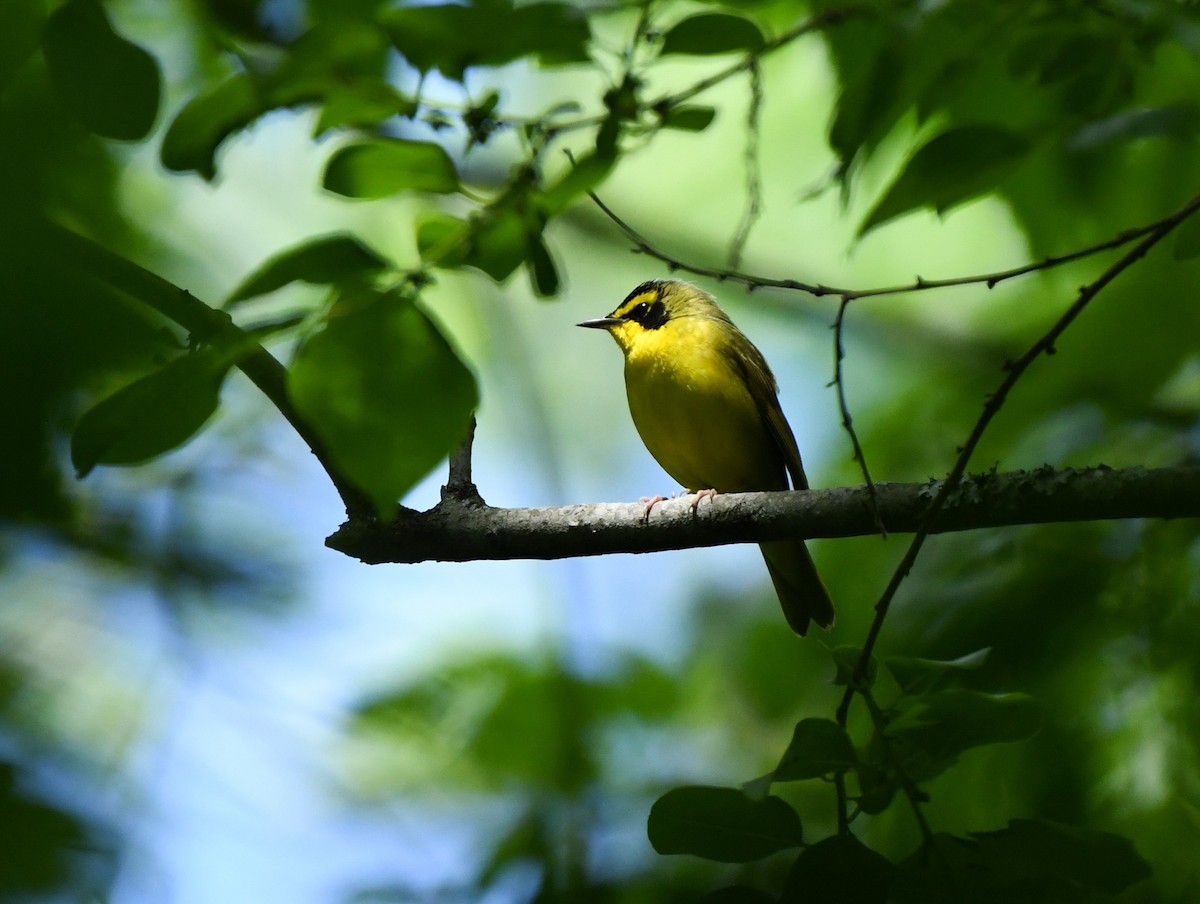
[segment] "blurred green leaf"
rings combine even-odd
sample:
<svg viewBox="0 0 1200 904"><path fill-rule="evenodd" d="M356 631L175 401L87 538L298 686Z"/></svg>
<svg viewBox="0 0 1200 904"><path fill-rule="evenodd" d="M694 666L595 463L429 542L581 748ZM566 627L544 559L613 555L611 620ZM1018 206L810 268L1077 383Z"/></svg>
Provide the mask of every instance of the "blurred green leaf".
<svg viewBox="0 0 1200 904"><path fill-rule="evenodd" d="M716 115L716 109L710 106L694 105L680 105L669 108L662 116L662 123L663 127L684 131L700 132L706 129L713 121Z"/></svg>
<svg viewBox="0 0 1200 904"><path fill-rule="evenodd" d="M396 48L412 66L423 72L437 69L448 78L462 82L466 68L473 66L498 66L526 56L534 57L545 66L586 61L590 32L586 17L573 7L558 3L532 3L514 7L509 0L476 0L468 5L448 4L394 8L385 12L381 18Z"/></svg>
<svg viewBox="0 0 1200 904"><path fill-rule="evenodd" d="M894 125L898 110L903 108L904 67L906 62L896 43L887 42L878 47L872 55L869 49L874 42L862 40L855 49L856 54L871 54L869 61L860 63L858 69L843 83L829 132L830 145L837 153L844 171L862 148L875 144Z"/></svg>
<svg viewBox="0 0 1200 904"><path fill-rule="evenodd" d="M208 180L215 178L215 151L229 135L250 123L265 109L249 76L240 72L192 98L173 119L164 136L160 152L161 162L165 168L179 172L195 171Z"/></svg>
<svg viewBox="0 0 1200 904"><path fill-rule="evenodd" d="M666 54L709 55L736 52L756 52L766 43L762 33L754 22L741 16L718 13L694 15L683 20L668 30L664 36L661 53Z"/></svg>
<svg viewBox="0 0 1200 904"><path fill-rule="evenodd" d="M759 859L777 851L798 846L803 842L799 815L787 804L776 796L754 801L738 789L704 786L688 786L671 790L657 800L649 813L648 836L653 847L659 854L688 854L725 863L741 863Z"/></svg>
<svg viewBox="0 0 1200 904"><path fill-rule="evenodd" d="M575 162L559 181L544 191L538 198L539 205L547 216L556 216L563 212L582 195L600 185L613 169L616 161L614 155L609 154L591 153Z"/></svg>
<svg viewBox="0 0 1200 904"><path fill-rule="evenodd" d="M418 225L416 237L417 248L422 261L432 265L452 269L468 264L469 252L467 241L471 226L467 221L448 215L436 214L421 221Z"/></svg>
<svg viewBox="0 0 1200 904"><path fill-rule="evenodd" d="M145 461L179 447L194 436L218 408L221 384L232 362L229 355L203 350L180 356L157 371L139 379L105 399L82 415L72 435L71 448L72 462L80 479L100 464L131 464Z"/></svg>
<svg viewBox="0 0 1200 904"><path fill-rule="evenodd" d="M1065 146L1070 150L1089 151L1114 143L1148 138L1167 137L1183 140L1192 139L1200 130L1200 109L1195 104L1187 103L1156 107L1125 110L1101 120L1089 122L1066 139Z"/></svg>
<svg viewBox="0 0 1200 904"><path fill-rule="evenodd" d="M398 91L394 86L382 79L362 78L326 94L314 132L319 137L334 129L345 127L365 128L374 126L394 116L413 117L419 108L414 100Z"/></svg>
<svg viewBox="0 0 1200 904"><path fill-rule="evenodd" d="M469 222L448 216L434 216L422 222L417 233L418 248L423 260L432 265L450 269L466 266L478 268L498 282L505 280L530 256L530 233L523 218L510 206L496 206L476 214Z"/></svg>
<svg viewBox="0 0 1200 904"><path fill-rule="evenodd" d="M288 387L297 408L326 441L338 466L369 495L381 517L391 517L400 498L464 438L478 399L474 378L434 324L411 299L395 293L383 294L361 289L338 299L323 328L299 347L289 370Z"/></svg>
<svg viewBox="0 0 1200 904"><path fill-rule="evenodd" d="M950 689L913 699L913 703L901 709L887 726L885 734L903 744L902 751L912 778L922 780L943 771L961 753L975 746L1024 740L1036 734L1041 724L1041 710L1035 699L1023 694L993 695L966 689Z"/></svg>
<svg viewBox="0 0 1200 904"><path fill-rule="evenodd" d="M43 52L56 89L64 104L95 134L108 138L131 141L146 137L156 119L161 88L158 64L152 55L114 32L99 0L68 0L52 13L46 22L43 40Z"/></svg>
<svg viewBox="0 0 1200 904"><path fill-rule="evenodd" d="M807 718L797 723L790 743L774 772L773 781L781 782L817 778L850 770L856 766L857 760L853 746L844 729L833 720L816 718Z"/></svg>
<svg viewBox="0 0 1200 904"><path fill-rule="evenodd" d="M918 208L929 207L940 213L995 189L1033 148L1030 142L1022 136L1003 128L983 125L956 127L932 139L915 152L897 178L866 218L858 233L860 237L881 224Z"/></svg>
<svg viewBox="0 0 1200 904"><path fill-rule="evenodd" d="M1175 241L1173 252L1175 260L1185 260L1200 255L1200 216L1193 215L1192 217L1179 226L1176 232Z"/></svg>
<svg viewBox="0 0 1200 904"><path fill-rule="evenodd" d="M835 666L836 671L833 683L840 686L847 686L851 684L862 652L859 647L840 645L829 650ZM868 662L866 679L868 688L873 685L878 669L878 664L873 656Z"/></svg>
<svg viewBox="0 0 1200 904"><path fill-rule="evenodd" d="M912 695L921 694L955 680L964 672L978 669L984 664L990 652L990 648L985 648L965 655L954 660L943 661L912 657L893 656L884 660L884 664L895 680L903 693Z"/></svg>
<svg viewBox="0 0 1200 904"><path fill-rule="evenodd" d="M893 866L885 857L867 847L854 835L835 835L809 846L802 851L789 872L781 899L785 902L834 902L841 904L887 904L892 881Z"/></svg>
<svg viewBox="0 0 1200 904"><path fill-rule="evenodd" d="M1130 840L1111 833L1032 819L1013 819L1005 829L988 832L973 833L981 859L992 863L994 871L1028 876L1032 885L1042 875L1059 877L1075 885L1103 893L1115 894L1151 876L1149 865L1138 854Z"/></svg>
<svg viewBox="0 0 1200 904"><path fill-rule="evenodd" d="M541 297L549 297L555 295L559 286L559 278L556 265L539 233L529 232L527 236L527 247L532 283L535 293Z"/></svg>
<svg viewBox="0 0 1200 904"><path fill-rule="evenodd" d="M1128 840L1113 834L1037 820L1012 820L1006 829L975 834L971 840L939 833L897 867L893 897L897 904L958 904L966 897L980 904L1009 904L1015 900L1032 904L1096 904L1151 876L1150 868Z"/></svg>
<svg viewBox="0 0 1200 904"><path fill-rule="evenodd" d="M458 191L459 183L454 164L444 149L436 143L395 139L377 139L347 145L335 152L326 165L321 184L328 190L351 198L381 198L404 191L416 191L438 193L452 193Z"/></svg>
<svg viewBox="0 0 1200 904"><path fill-rule="evenodd" d="M279 253L266 261L239 285L231 294L226 304L230 304L274 291L294 281L303 281L316 284L366 283L390 267L389 262L354 236L346 233L337 233L313 239Z"/></svg>

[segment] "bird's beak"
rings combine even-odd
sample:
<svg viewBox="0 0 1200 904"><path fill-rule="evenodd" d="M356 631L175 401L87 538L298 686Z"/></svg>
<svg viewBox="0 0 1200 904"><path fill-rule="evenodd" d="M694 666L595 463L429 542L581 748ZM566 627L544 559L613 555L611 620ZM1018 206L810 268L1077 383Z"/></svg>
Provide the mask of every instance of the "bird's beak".
<svg viewBox="0 0 1200 904"><path fill-rule="evenodd" d="M576 324L580 327L591 328L602 328L606 329L616 325L622 323L622 319L609 316L586 321Z"/></svg>

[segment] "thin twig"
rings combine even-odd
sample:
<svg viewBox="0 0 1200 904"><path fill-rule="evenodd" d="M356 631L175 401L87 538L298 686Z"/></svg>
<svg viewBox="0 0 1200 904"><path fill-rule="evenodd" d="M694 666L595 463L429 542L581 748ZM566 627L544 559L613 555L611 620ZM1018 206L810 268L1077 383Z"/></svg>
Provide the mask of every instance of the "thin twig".
<svg viewBox="0 0 1200 904"><path fill-rule="evenodd" d="M763 92L761 66L756 62L749 68L750 78L750 99L747 116L747 136L744 158L746 173L746 206L730 246L729 267L737 269L751 230L761 214L761 170L759 149Z"/></svg>
<svg viewBox="0 0 1200 904"><path fill-rule="evenodd" d="M784 278L765 277L732 269L708 267L688 262L668 254L651 243L593 192L588 191L590 199L617 227L634 246L635 251L660 261L671 271L681 271L719 281L737 283L752 289L769 288L797 291L817 297L836 296L849 300L909 293L934 289L981 284L990 289L1005 281L1035 272L1046 270L1124 246L1155 232L1165 221L1161 220L1121 232L1109 239L1074 251L1004 270L989 273L942 279L927 279L918 276L912 283L863 289L856 289Z"/></svg>
<svg viewBox="0 0 1200 904"><path fill-rule="evenodd" d="M844 375L844 320L851 299L843 297L839 305L833 326L834 338L834 375L832 384L836 389L842 424L850 439L852 445L854 458L858 463L867 488L871 509L879 532L885 539L888 533L880 512L877 492L869 470L865 454L855 429L846 394Z"/></svg>

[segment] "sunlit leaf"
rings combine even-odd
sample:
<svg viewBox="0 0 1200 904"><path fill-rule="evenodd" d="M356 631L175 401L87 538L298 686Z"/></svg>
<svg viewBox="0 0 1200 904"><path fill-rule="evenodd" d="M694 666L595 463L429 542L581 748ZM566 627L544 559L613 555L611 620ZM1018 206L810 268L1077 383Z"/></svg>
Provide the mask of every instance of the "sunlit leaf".
<svg viewBox="0 0 1200 904"><path fill-rule="evenodd" d="M264 108L249 76L241 73L232 76L208 91L191 99L173 119L164 137L160 151L161 162L165 168L180 172L194 171L210 181L215 175L214 159L217 148L232 133L244 127L262 113Z"/></svg>
<svg viewBox="0 0 1200 904"><path fill-rule="evenodd" d="M753 52L762 48L766 41L757 25L747 18L728 14L713 13L694 15L683 20L668 30L663 39L662 54L708 55L735 52Z"/></svg>
<svg viewBox="0 0 1200 904"><path fill-rule="evenodd" d="M360 79L339 89L328 93L325 97L314 133L319 136L333 129L345 127L365 128L376 125L394 116L411 117L418 111L416 103L384 80Z"/></svg>
<svg viewBox="0 0 1200 904"><path fill-rule="evenodd" d="M858 762L851 741L843 728L831 719L807 718L797 723L790 743L774 772L773 780L781 782L823 777L835 773L844 772L854 768Z"/></svg>
<svg viewBox="0 0 1200 904"><path fill-rule="evenodd" d="M579 10L561 3L532 3L514 7L508 4L477 0L470 5L448 4L394 8L384 13L382 18L396 48L412 66L424 72L436 69L449 78L461 81L469 66L498 66L526 56L533 57L545 66L586 61L590 33L586 18Z"/></svg>
<svg viewBox="0 0 1200 904"><path fill-rule="evenodd" d="M853 835L833 835L804 849L793 864L785 883L782 900L802 902L837 902L841 904L887 904L893 876L893 866L885 857L867 847Z"/></svg>
<svg viewBox="0 0 1200 904"><path fill-rule="evenodd" d="M298 409L324 438L336 463L354 483L366 490L381 517L390 516L398 500L464 438L478 398L474 378L434 324L409 297L362 290L343 297L333 308L324 327L299 347L289 370L288 387Z"/></svg>
<svg viewBox="0 0 1200 904"><path fill-rule="evenodd" d="M433 142L392 139L378 139L348 145L337 150L327 163L322 182L326 189L352 198L381 198L404 191L451 193L458 190L459 182L453 162L441 146Z"/></svg>
<svg viewBox="0 0 1200 904"><path fill-rule="evenodd" d="M137 140L145 137L153 125L158 111L161 78L156 60L142 48L120 36L113 29L99 0L68 0L51 14L45 25L43 51L56 90L67 107L93 132L104 137L122 140Z"/></svg>
<svg viewBox="0 0 1200 904"><path fill-rule="evenodd" d="M964 126L941 134L922 146L909 160L900 174L868 216L859 231L860 236L883 223L916 209L927 207L940 213L995 189L1031 150L1032 144L1022 136L1002 128L991 126Z"/></svg>
<svg viewBox="0 0 1200 904"><path fill-rule="evenodd" d="M227 303L232 303L272 292L296 280L316 284L336 284L367 281L388 268L389 262L354 236L346 233L337 233L308 241L275 255L263 264L232 292Z"/></svg>
<svg viewBox="0 0 1200 904"><path fill-rule="evenodd" d="M207 351L181 355L156 371L135 381L102 401L82 415L72 435L71 448L72 462L79 477L84 477L97 465L135 464L148 460L181 446L195 435L218 408L220 387L231 364L230 356Z"/></svg>
<svg viewBox="0 0 1200 904"><path fill-rule="evenodd" d="M671 790L657 800L649 813L648 836L653 848L660 854L690 854L718 862L739 863L759 859L779 850L798 846L803 841L799 815L788 804L774 796L755 801L737 789L702 786L689 786Z"/></svg>

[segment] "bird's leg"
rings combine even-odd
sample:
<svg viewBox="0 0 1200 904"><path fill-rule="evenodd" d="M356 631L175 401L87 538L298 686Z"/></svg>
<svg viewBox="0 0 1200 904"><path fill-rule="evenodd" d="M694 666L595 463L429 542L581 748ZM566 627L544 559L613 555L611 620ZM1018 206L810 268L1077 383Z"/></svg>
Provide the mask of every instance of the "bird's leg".
<svg viewBox="0 0 1200 904"><path fill-rule="evenodd" d="M694 514L700 502L705 498L713 499L718 494L718 490L711 488L696 490L688 490L689 493L694 493L694 497L691 503L691 508Z"/></svg>

